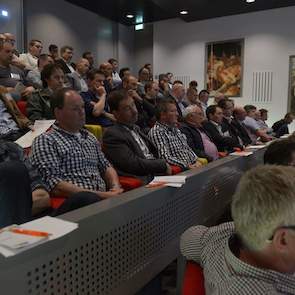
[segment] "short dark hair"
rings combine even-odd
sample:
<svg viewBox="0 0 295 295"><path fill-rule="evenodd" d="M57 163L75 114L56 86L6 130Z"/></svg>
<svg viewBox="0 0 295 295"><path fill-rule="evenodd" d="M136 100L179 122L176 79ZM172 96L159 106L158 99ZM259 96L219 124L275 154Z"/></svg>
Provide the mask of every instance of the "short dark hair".
<svg viewBox="0 0 295 295"><path fill-rule="evenodd" d="M292 116L295 116L290 112L288 113L283 117L286 119Z"/></svg>
<svg viewBox="0 0 295 295"><path fill-rule="evenodd" d="M83 53L82 56L84 58L86 58L87 55L92 54L90 51L87 51Z"/></svg>
<svg viewBox="0 0 295 295"><path fill-rule="evenodd" d="M225 109L226 107L227 102L229 102L233 103L232 100L231 100L227 98L224 98L219 101L218 102L217 106L221 108L221 109Z"/></svg>
<svg viewBox="0 0 295 295"><path fill-rule="evenodd" d="M146 67L151 66L151 63L147 63L142 67L144 68L148 68Z"/></svg>
<svg viewBox="0 0 295 295"><path fill-rule="evenodd" d="M208 94L209 96L209 91L205 89L204 89L199 92L199 96L200 96L204 93Z"/></svg>
<svg viewBox="0 0 295 295"><path fill-rule="evenodd" d="M124 73L127 71L130 71L130 68L128 67L123 67L125 68L121 68L119 72L119 75L121 79L124 77Z"/></svg>
<svg viewBox="0 0 295 295"><path fill-rule="evenodd" d="M247 113L253 110L257 110L257 108L253 105L245 105L244 108Z"/></svg>
<svg viewBox="0 0 295 295"><path fill-rule="evenodd" d="M129 97L128 95L128 91L124 89L120 89L122 90L116 90L111 92L108 98L108 104L111 112L118 110L121 102Z"/></svg>
<svg viewBox="0 0 295 295"><path fill-rule="evenodd" d="M197 87L198 86L198 82L195 80L193 80L189 82L189 87Z"/></svg>
<svg viewBox="0 0 295 295"><path fill-rule="evenodd" d="M53 115L56 108L61 109L64 107L65 94L69 91L74 91L74 89L68 87L64 87L57 90L52 94L50 101L50 105Z"/></svg>
<svg viewBox="0 0 295 295"><path fill-rule="evenodd" d="M42 43L40 40L36 39L32 39L31 41L30 39L29 46L34 46L36 42L37 43Z"/></svg>
<svg viewBox="0 0 295 295"><path fill-rule="evenodd" d="M66 45L62 47L61 47L60 51L62 55L66 50L70 50L73 51L74 50L73 47Z"/></svg>
<svg viewBox="0 0 295 295"><path fill-rule="evenodd" d="M49 48L49 52L56 50L58 50L58 46L54 44L50 44L48 50Z"/></svg>
<svg viewBox="0 0 295 295"><path fill-rule="evenodd" d="M41 60L46 61L44 60L48 59L49 55L47 54L41 54L38 59L37 64L39 68L40 62Z"/></svg>
<svg viewBox="0 0 295 295"><path fill-rule="evenodd" d="M166 77L168 80L167 74L160 74L159 77L159 82L165 79Z"/></svg>
<svg viewBox="0 0 295 295"><path fill-rule="evenodd" d="M104 76L105 78L105 74L100 70L96 68L89 70L86 75L86 79L91 81L95 79L95 75L99 74Z"/></svg>
<svg viewBox="0 0 295 295"><path fill-rule="evenodd" d="M108 61L108 63L113 64L115 62L119 63L118 62L118 60L114 58L110 58Z"/></svg>
<svg viewBox="0 0 295 295"><path fill-rule="evenodd" d="M216 109L220 106L215 105L211 105L207 107L206 111L206 115L209 121L209 118L210 120L209 115L214 115L216 113Z"/></svg>
<svg viewBox="0 0 295 295"><path fill-rule="evenodd" d="M292 160L292 153L295 152L295 141L293 140L286 139L283 139L275 141L274 142L270 144L265 152L264 157L264 164L283 165L289 165L289 164Z"/></svg>
<svg viewBox="0 0 295 295"><path fill-rule="evenodd" d="M179 84L183 85L183 82L180 80L176 80L172 83L174 84L172 85Z"/></svg>
<svg viewBox="0 0 295 295"><path fill-rule="evenodd" d="M167 112L169 103L170 104L174 104L175 106L175 101L173 99L169 98L164 98L160 100L159 101L156 106L155 111L155 116L157 120L160 120L161 116L161 115L163 112Z"/></svg>
<svg viewBox="0 0 295 295"><path fill-rule="evenodd" d="M49 79L53 72L57 70L61 70L62 72L62 69L59 65L55 64L49 64L45 66L41 72L41 77L42 83L44 88L48 87L47 81L45 80Z"/></svg>
<svg viewBox="0 0 295 295"><path fill-rule="evenodd" d="M260 109L259 111L261 115L268 113L268 110L264 109Z"/></svg>
<svg viewBox="0 0 295 295"><path fill-rule="evenodd" d="M144 69L145 70L149 70L145 67L143 67L139 69L138 74L139 75L141 75Z"/></svg>

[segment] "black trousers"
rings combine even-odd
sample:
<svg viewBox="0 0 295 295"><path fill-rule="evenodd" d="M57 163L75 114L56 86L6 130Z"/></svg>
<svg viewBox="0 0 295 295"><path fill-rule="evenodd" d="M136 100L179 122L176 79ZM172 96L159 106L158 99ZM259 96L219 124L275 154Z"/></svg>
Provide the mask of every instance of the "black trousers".
<svg viewBox="0 0 295 295"><path fill-rule="evenodd" d="M20 224L32 220L31 209L32 211L32 196L29 176L26 167L22 162L14 161L0 163L0 228L13 224ZM58 209L54 210L50 208L37 217L41 217L46 215L57 216L82 207L103 200L95 194L91 192L82 192L71 195Z"/></svg>

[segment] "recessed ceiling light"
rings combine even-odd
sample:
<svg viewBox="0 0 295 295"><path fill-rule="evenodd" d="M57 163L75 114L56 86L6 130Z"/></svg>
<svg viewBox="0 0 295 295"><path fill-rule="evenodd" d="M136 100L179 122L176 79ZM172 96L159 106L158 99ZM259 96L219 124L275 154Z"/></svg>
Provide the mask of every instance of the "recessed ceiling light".
<svg viewBox="0 0 295 295"><path fill-rule="evenodd" d="M127 14L126 17L130 19L134 18L134 15L130 14Z"/></svg>
<svg viewBox="0 0 295 295"><path fill-rule="evenodd" d="M246 0L247 3L251 3L255 2L255 0Z"/></svg>
<svg viewBox="0 0 295 295"><path fill-rule="evenodd" d="M8 15L8 11L4 10L1 11L2 16L3 16L7 17Z"/></svg>
<svg viewBox="0 0 295 295"><path fill-rule="evenodd" d="M184 10L180 11L180 14L183 15L187 15L188 13L188 11Z"/></svg>

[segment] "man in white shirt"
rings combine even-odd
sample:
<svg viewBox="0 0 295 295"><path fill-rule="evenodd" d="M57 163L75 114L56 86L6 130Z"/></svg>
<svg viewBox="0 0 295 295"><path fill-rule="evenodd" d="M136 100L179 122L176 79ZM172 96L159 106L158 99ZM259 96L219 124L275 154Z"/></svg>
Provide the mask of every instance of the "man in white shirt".
<svg viewBox="0 0 295 295"><path fill-rule="evenodd" d="M39 40L34 39L30 41L29 46L29 52L27 53L20 54L19 58L21 62L23 62L25 65L27 70L37 70L38 68L38 59L41 53L43 48L42 44L43 43Z"/></svg>
<svg viewBox="0 0 295 295"><path fill-rule="evenodd" d="M72 65L71 62L71 60L73 56L73 51L74 51L73 47L69 46L65 45L67 46L63 46L60 50L61 55L61 59L56 60L55 63L59 65L61 67L65 74L73 73L75 70Z"/></svg>
<svg viewBox="0 0 295 295"><path fill-rule="evenodd" d="M122 81L119 75L118 71L118 67L119 65L117 60L113 58L112 58L108 60L108 64L109 62L112 66L113 70L112 69L112 74L113 88L115 88L119 86L122 82Z"/></svg>

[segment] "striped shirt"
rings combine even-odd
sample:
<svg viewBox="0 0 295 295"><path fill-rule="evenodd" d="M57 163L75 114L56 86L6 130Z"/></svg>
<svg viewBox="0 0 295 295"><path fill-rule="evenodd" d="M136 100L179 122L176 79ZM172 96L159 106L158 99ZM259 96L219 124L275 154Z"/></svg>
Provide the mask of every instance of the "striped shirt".
<svg viewBox="0 0 295 295"><path fill-rule="evenodd" d="M34 141L32 147L32 152L30 158L32 165L37 168L40 175L50 191L61 181L69 182L76 185L81 188L98 191L106 191L106 185L101 175L103 175L110 164L105 157L100 148L100 145L96 138L86 130L82 129L77 135L68 132L53 124L52 130L37 137Z"/></svg>
<svg viewBox="0 0 295 295"><path fill-rule="evenodd" d="M238 241L234 232L234 227L233 223L226 223L215 227L209 228L202 226L196 226L188 229L182 236L180 245L182 254L189 260L195 261L203 268L205 280L206 295L212 294L217 295L225 294L230 295L258 295L267 294L271 295L278 294L295 294L295 277L292 275L285 274L270 270L261 269L250 265L237 258L234 254Z"/></svg>
<svg viewBox="0 0 295 295"><path fill-rule="evenodd" d="M158 149L159 157L166 160L169 164L179 166L185 169L189 167L189 165L193 164L197 161L198 157L197 156L190 147L187 142L187 138L178 128L169 126L159 122L156 123L149 133L149 137L153 143Z"/></svg>

